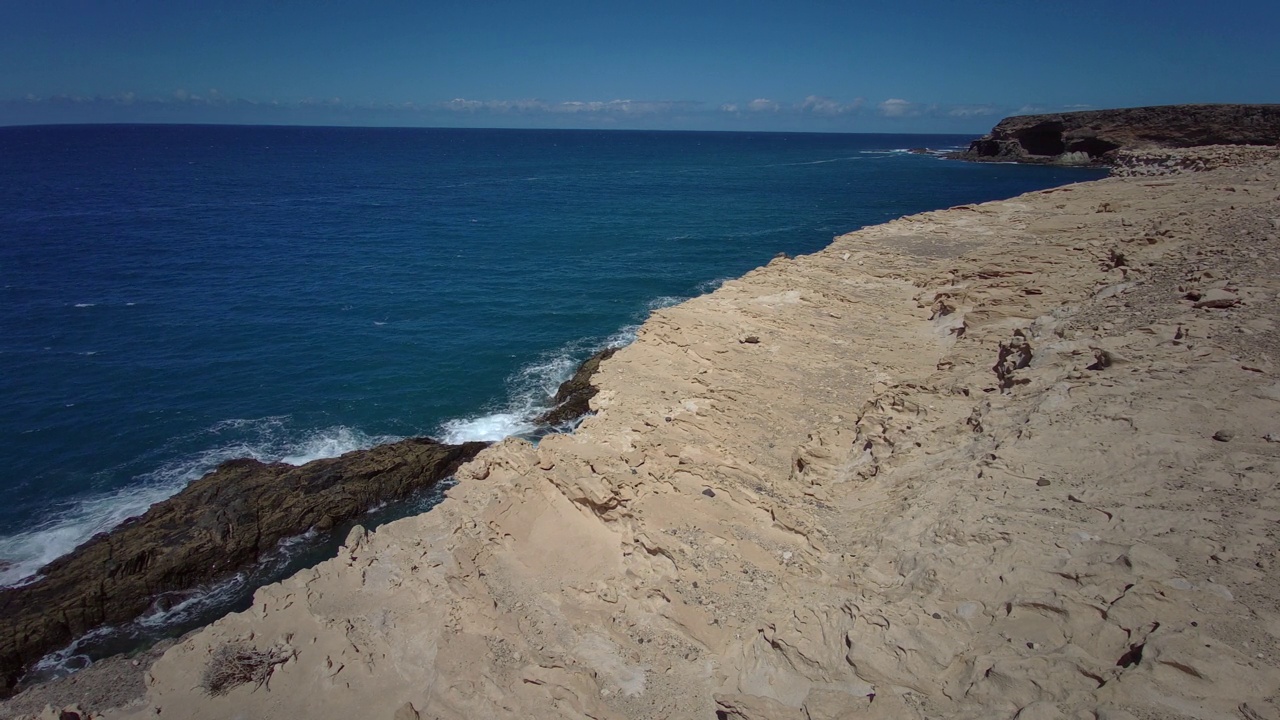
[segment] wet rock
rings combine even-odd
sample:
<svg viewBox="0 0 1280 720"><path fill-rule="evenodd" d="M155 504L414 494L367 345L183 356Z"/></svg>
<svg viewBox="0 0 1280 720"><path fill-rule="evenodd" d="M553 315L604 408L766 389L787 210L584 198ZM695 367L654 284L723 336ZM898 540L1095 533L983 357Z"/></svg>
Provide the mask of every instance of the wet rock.
<svg viewBox="0 0 1280 720"><path fill-rule="evenodd" d="M593 355L581 364L573 376L568 380L562 383L552 401L553 408L539 416L535 422L544 425L558 425L576 420L590 412L590 400L598 393L598 389L591 382L592 377L598 369L601 362L611 357L617 352L618 348L608 348Z"/></svg>
<svg viewBox="0 0 1280 720"><path fill-rule="evenodd" d="M44 567L38 580L24 586L0 590L0 695L9 696L27 665L97 626L129 622L148 609L156 595L184 590L231 575L272 551L281 539L298 535L311 528L329 527L362 514L377 504L402 499L447 477L488 444L444 445L428 438L415 438L297 466L246 459L230 460L175 495L107 533L98 534L75 550Z"/></svg>

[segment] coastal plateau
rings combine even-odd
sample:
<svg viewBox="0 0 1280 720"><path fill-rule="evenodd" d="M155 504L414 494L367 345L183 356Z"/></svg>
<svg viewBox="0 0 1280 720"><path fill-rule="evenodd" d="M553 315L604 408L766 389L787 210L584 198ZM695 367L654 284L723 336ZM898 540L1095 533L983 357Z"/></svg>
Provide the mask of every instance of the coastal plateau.
<svg viewBox="0 0 1280 720"><path fill-rule="evenodd" d="M1207 104L1145 107L1017 116L1004 119L988 134L972 142L969 148L955 157L968 160L1006 162L1010 161L1066 164L1113 163L1122 150L1144 150L1216 145L1274 145L1280 142L1280 105Z"/></svg>
<svg viewBox="0 0 1280 720"><path fill-rule="evenodd" d="M776 260L708 295L653 313L632 344L599 363L589 417L572 433L502 441L460 467L447 499L430 512L350 535L337 557L257 592L252 606L177 642L147 672L146 696L115 710L49 707L45 717L320 718L698 718L811 720L845 718L1280 718L1280 535L1280 150L1208 147L1131 157L1117 177L903 218L839 237L820 253ZM258 662L236 683L223 682L237 658Z"/></svg>

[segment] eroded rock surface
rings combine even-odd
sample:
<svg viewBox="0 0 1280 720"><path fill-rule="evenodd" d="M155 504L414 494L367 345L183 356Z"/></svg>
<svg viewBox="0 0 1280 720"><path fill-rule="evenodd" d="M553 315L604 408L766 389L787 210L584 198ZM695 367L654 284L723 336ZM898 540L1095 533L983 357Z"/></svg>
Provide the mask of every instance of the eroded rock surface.
<svg viewBox="0 0 1280 720"><path fill-rule="evenodd" d="M998 123L990 133L972 142L968 150L954 155L960 159L1074 164L1108 163L1114 160L1118 151L1222 145L1256 145L1273 146L1280 142L1280 105L1243 105L1222 104L1161 106L1008 117Z"/></svg>
<svg viewBox="0 0 1280 720"><path fill-rule="evenodd" d="M0 590L0 687L8 694L27 665L99 625L131 621L148 609L155 597L162 593L187 589L226 576L260 559L282 540L314 528L322 531L368 510L372 505L401 498L445 478L487 444L446 445L421 437L296 466L280 463L266 464L250 459L228 461L175 496L153 506L146 513L96 537L42 569L40 579L23 586Z"/></svg>

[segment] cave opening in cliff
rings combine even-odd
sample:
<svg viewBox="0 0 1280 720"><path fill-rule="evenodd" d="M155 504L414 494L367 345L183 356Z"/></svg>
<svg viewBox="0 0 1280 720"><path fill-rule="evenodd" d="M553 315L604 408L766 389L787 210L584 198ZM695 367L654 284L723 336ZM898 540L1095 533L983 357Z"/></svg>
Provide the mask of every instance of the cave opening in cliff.
<svg viewBox="0 0 1280 720"><path fill-rule="evenodd" d="M1064 152L1066 148L1062 135L1064 128L1061 123L1043 123L1021 130L1014 134L1022 148L1029 154L1039 156L1056 156Z"/></svg>
<svg viewBox="0 0 1280 720"><path fill-rule="evenodd" d="M1111 142L1091 137L1089 138L1082 138L1069 142L1066 148L1066 152L1085 152L1092 158L1097 158L1101 157L1107 153L1118 149L1121 145Z"/></svg>

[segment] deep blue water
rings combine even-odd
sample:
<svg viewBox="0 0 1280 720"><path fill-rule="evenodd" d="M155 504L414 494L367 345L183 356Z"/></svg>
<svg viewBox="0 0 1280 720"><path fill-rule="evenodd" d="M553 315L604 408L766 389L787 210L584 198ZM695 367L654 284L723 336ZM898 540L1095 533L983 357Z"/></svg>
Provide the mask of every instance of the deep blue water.
<svg viewBox="0 0 1280 720"><path fill-rule="evenodd" d="M841 233L913 212L993 199L1098 176L1096 171L952 162L893 150L962 146L969 137L926 136L173 126L0 127L0 492L1 582L11 582L234 456L298 462L409 435L495 438L529 429L529 418L582 358L601 345L622 343L652 308L703 292L782 253L812 253Z"/></svg>

